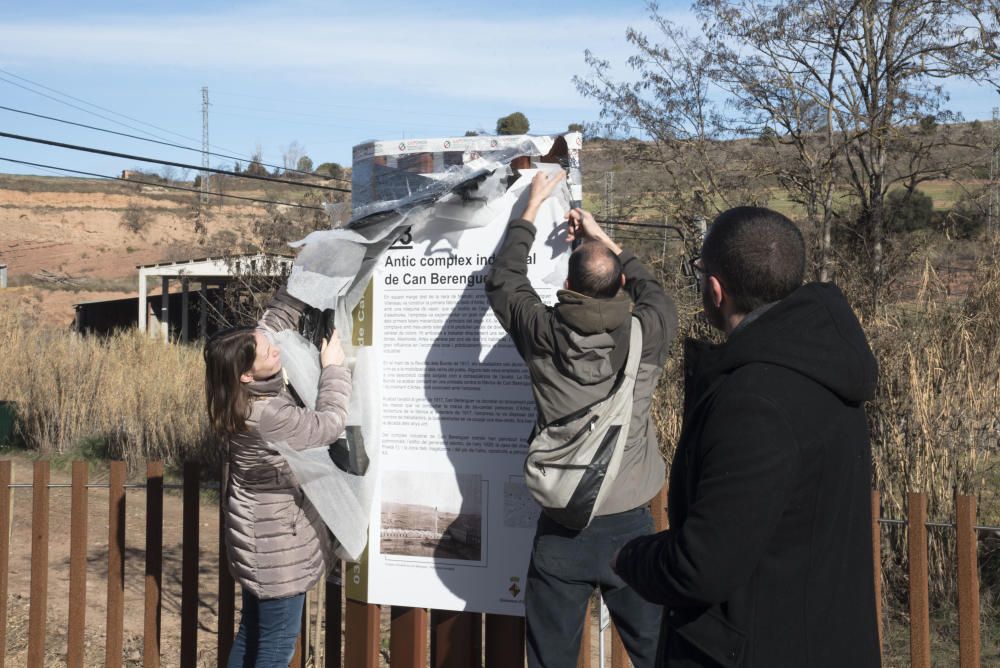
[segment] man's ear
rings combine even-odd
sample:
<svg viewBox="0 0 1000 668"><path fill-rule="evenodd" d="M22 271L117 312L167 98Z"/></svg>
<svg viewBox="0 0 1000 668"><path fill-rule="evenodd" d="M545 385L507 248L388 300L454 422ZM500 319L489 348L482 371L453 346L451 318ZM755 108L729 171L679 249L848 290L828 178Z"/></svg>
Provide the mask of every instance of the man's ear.
<svg viewBox="0 0 1000 668"><path fill-rule="evenodd" d="M563 287L567 290L571 290L569 281L567 276L567 278L564 281Z"/></svg>
<svg viewBox="0 0 1000 668"><path fill-rule="evenodd" d="M251 372L242 373L239 378L241 383L251 383L254 379Z"/></svg>
<svg viewBox="0 0 1000 668"><path fill-rule="evenodd" d="M706 276L708 290L710 295L712 304L717 308L721 308L721 306L726 297L724 288L716 277L712 275Z"/></svg>

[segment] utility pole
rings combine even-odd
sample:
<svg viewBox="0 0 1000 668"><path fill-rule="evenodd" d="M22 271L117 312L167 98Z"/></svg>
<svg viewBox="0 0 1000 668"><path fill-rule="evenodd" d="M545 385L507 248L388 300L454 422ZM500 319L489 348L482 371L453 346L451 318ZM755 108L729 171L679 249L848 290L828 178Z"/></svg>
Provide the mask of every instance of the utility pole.
<svg viewBox="0 0 1000 668"><path fill-rule="evenodd" d="M208 185L209 175L209 110L209 95L207 86L202 86L202 93L202 171L200 183L201 187L201 192L200 201L203 206L207 204L209 189Z"/></svg>

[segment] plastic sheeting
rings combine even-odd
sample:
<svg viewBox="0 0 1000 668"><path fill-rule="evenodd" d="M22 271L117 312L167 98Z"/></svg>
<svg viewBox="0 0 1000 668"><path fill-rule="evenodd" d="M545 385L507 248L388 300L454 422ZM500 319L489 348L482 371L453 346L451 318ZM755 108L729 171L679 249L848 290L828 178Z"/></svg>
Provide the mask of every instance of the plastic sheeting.
<svg viewBox="0 0 1000 668"><path fill-rule="evenodd" d="M357 306L383 253L406 234L415 240L435 240L434 252L453 250L464 230L489 224L501 212L517 211L523 203L532 172L525 171L508 189L513 174L509 163L522 155L537 158L549 152L555 140L551 137L513 137L507 147L474 156L467 162L447 166L443 173L428 175L411 173L377 192L391 199L362 199L346 228L314 232L290 246L302 249L294 263L288 282L288 293L318 309L335 308L335 323L353 369L353 396L347 424L360 426L371 464L363 477L347 474L332 463L326 446L296 452L282 443L271 444L286 458L306 495L339 541L339 557L355 562L364 550L379 466L380 385L377 364L369 348L350 348L353 309ZM319 376L318 350L295 332L283 332L278 339L288 379L306 405L314 408ZM549 170L569 169L571 187L560 187L553 196L564 212L579 195L570 191L580 181L576 151L569 152L572 157L567 165L539 163L534 167ZM390 171L382 170L387 179Z"/></svg>
<svg viewBox="0 0 1000 668"><path fill-rule="evenodd" d="M347 474L332 463L326 446L297 451L282 442L269 444L285 458L303 490L337 540L336 551L339 558L350 561L359 559L367 543L367 530L378 466L378 448L369 448L370 465L365 476ZM354 369L355 385L348 423L360 426L367 443L377 445L379 436L378 411L380 398L376 384L361 393L357 392L358 379L368 379L375 376L373 355L369 349L361 348L358 352Z"/></svg>

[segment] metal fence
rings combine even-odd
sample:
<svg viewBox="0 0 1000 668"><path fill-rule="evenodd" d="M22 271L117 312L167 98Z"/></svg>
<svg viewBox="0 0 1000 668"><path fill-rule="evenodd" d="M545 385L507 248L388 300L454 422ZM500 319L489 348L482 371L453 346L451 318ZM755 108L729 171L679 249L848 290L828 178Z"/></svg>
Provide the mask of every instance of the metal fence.
<svg viewBox="0 0 1000 668"><path fill-rule="evenodd" d="M181 490L183 507L179 666L198 665L198 637L199 587L214 586L218 591L217 664L224 667L233 640L235 617L235 584L223 563L216 583L199 582L199 541L221 541L221 521L218 535L200 535L200 471L197 465L185 465L182 485L164 485L162 462L149 462L145 484L126 484L124 462L110 462L108 483L89 484L87 462L73 462L71 483L51 484L49 461L35 461L32 483L12 484L11 461L0 461L0 600L7 601L12 521L12 489L31 488L30 593L28 627L28 667L43 666L45 654L49 567L49 495L53 488L69 488L71 494L69 582L66 665L83 667L87 579L88 489L108 489L108 541L105 637L105 667L116 668L123 665L125 526L126 489L144 490L146 516L142 664L152 668L161 664L164 490L173 487ZM339 582L325 581L310 596L292 667L377 668L386 649L394 668L469 668L507 668L524 665L524 628L522 618L392 606L387 639L383 639L381 606L345 599ZM930 667L930 627L928 581L928 527L948 527L956 530L960 661L963 668L979 666L981 653L977 531L1000 531L999 527L977 526L975 497L957 495L955 522L928 522L926 493L909 494L907 519L881 518L879 493L872 491L873 558L881 637L881 530L883 525L908 525L909 589L911 663L917 668ZM589 611L577 663L580 668L592 668L592 635L599 632ZM618 635L612 630L611 667L622 668L630 664ZM5 666L8 628L6 605L0 605L0 668ZM656 528L666 527L665 496L663 491L651 504Z"/></svg>

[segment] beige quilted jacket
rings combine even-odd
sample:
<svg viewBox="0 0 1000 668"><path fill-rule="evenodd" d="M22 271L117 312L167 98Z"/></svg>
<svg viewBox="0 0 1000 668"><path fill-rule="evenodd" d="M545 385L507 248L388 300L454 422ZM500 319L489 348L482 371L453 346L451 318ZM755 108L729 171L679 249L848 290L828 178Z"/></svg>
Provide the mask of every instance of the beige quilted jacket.
<svg viewBox="0 0 1000 668"><path fill-rule="evenodd" d="M230 436L228 444L229 471L225 503L225 540L230 570L241 586L262 599L287 597L307 591L326 572L333 559L333 538L315 509L308 501L281 455L267 446L268 442L285 441L291 448L302 449L330 444L343 432L351 391L350 373L346 368L333 365L322 370L315 411L302 407L287 386L282 372L270 379L251 383L249 388L254 397L246 432ZM295 327L303 304L280 290L272 301L260 323L263 328L273 330Z"/></svg>

